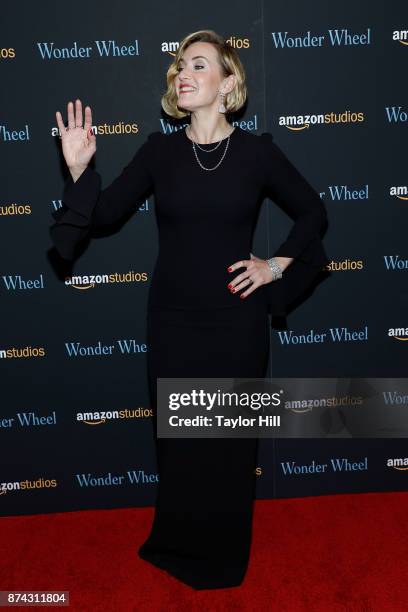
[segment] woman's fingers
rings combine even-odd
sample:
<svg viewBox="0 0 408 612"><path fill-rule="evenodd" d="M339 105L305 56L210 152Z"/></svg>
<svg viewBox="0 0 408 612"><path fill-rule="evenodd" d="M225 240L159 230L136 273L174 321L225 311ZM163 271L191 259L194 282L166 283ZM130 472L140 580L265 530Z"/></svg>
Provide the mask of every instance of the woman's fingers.
<svg viewBox="0 0 408 612"><path fill-rule="evenodd" d="M234 286L233 287L235 290L235 292L245 288L250 286L252 291L253 290L259 286L260 286L260 283L258 279L256 281L252 281L252 280L249 276L242 281Z"/></svg>
<svg viewBox="0 0 408 612"><path fill-rule="evenodd" d="M251 293L255 291L257 288L261 286L261 283L258 281L253 282L251 279L247 278L245 280L229 290L233 292L234 293L236 293L242 289L247 289L238 295L242 299L246 297ZM231 290L234 289L233 291Z"/></svg>
<svg viewBox="0 0 408 612"><path fill-rule="evenodd" d="M77 99L75 103L75 127L82 127L83 121L82 109L82 105L81 100Z"/></svg>
<svg viewBox="0 0 408 612"><path fill-rule="evenodd" d="M92 126L92 115L91 108L88 106L86 106L85 109L85 117L84 128L87 132Z"/></svg>
<svg viewBox="0 0 408 612"><path fill-rule="evenodd" d="M76 127L82 127L83 122L83 118L82 103L80 99L75 100L75 108L73 102L68 102L67 107L68 125L68 129L72 129ZM85 119L83 129L87 130L92 127L92 114L91 109L88 105L85 109ZM56 115L57 123L61 134L66 131L65 126L63 122L61 113L57 110Z"/></svg>
<svg viewBox="0 0 408 612"><path fill-rule="evenodd" d="M64 132L65 134L66 129L62 119L61 113L58 110L56 113L56 120L60 133L61 137Z"/></svg>
<svg viewBox="0 0 408 612"><path fill-rule="evenodd" d="M75 126L74 107L73 103L72 102L68 102L67 107L68 125L68 129L73 129Z"/></svg>
<svg viewBox="0 0 408 612"><path fill-rule="evenodd" d="M234 293L236 293L243 289L247 289L239 296L244 298L261 286L271 281L265 275L269 274L269 268L265 261L258 258L251 260L244 260L240 262L236 262L232 267L241 268L243 263L247 269L243 272L237 275L228 285L228 289Z"/></svg>
<svg viewBox="0 0 408 612"><path fill-rule="evenodd" d="M232 281L236 284L240 283L248 277L248 274L250 274L256 269L255 264L253 264L248 260L244 260L242 261L232 265L233 271L240 268L245 267L246 269L235 277Z"/></svg>

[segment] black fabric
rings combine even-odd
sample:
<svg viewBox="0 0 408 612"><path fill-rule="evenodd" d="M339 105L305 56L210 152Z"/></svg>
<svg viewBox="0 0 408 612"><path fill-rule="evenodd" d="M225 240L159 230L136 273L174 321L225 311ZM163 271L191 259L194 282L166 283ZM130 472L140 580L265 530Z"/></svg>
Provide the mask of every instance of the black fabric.
<svg viewBox="0 0 408 612"><path fill-rule="evenodd" d="M142 198L154 191L159 238L159 253L149 290L147 322L148 379L155 424L157 413L156 383L158 377L211 378L265 378L269 348L268 304L274 314L285 314L289 304L305 291L327 260L319 234L325 220L325 209L318 195L288 160L268 133L258 137L235 127L221 165L214 171L203 170L196 161L191 143L183 129L167 136L157 132L150 134L120 175L103 191L99 174L89 167L75 183L69 178L64 188L62 209L55 213L51 236L61 256L67 259L75 258L77 247L93 228L112 224L136 209ZM250 552L257 444L257 439L159 439L154 428L159 477L155 515L150 535L138 551L142 558L196 589L212 589L236 586L244 579ZM282 279L259 288L243 300L228 291L227 285L243 268L230 274L226 268L237 261L250 259L253 232L265 192L295 220L292 230L276 254L296 257L295 261L286 269ZM224 139L215 151L213 143L197 153L204 166L213 167L220 158L228 141Z"/></svg>
<svg viewBox="0 0 408 612"><path fill-rule="evenodd" d="M329 261L321 240L321 233L327 221L326 209L318 194L288 159L268 132L258 136L236 127L231 136L227 153L221 165L214 171L203 171L195 160L191 143L183 129L168 136L158 132L151 133L119 176L106 188L101 191L101 179L97 172L88 167L75 183L69 177L62 196L63 208L54 213L55 224L50 227L51 237L61 256L67 259L75 258L76 247L88 234L91 227L103 227L117 222L130 212L135 212L141 200L154 192L159 236L159 253L149 290L149 307L192 309L236 306L240 295L230 293L226 286L234 276L227 272L227 267L238 260L249 259L254 228L263 198L267 193L295 222L285 242L272 255L295 257L294 261L284 271L283 278L263 286L248 297L251 301L261 299L259 295L263 293L272 314L285 315L290 304L304 293ZM215 152L198 152L204 166L212 168L219 159L224 149L225 140Z"/></svg>
<svg viewBox="0 0 408 612"><path fill-rule="evenodd" d="M167 571L195 589L211 589L237 586L243 582L249 560L252 528L253 501L255 494L255 475L258 438L193 438L174 439L158 438L155 434L159 479L159 484L154 519L150 535L138 551L142 558ZM266 304L241 300L237 307L183 311L174 309L151 311L148 315L147 333L149 385L153 407L157 416L156 381L158 377L214 378L265 378L269 348L268 317Z"/></svg>
<svg viewBox="0 0 408 612"><path fill-rule="evenodd" d="M282 279L265 286L269 306L273 315L285 316L290 305L304 294L307 289L311 287L321 272L329 262L320 236L327 223L327 212L324 204L319 195L276 144L271 134L266 132L262 134L260 138L263 148L262 159L266 192L270 198L284 210L294 221L292 228L287 238L271 256L295 257L295 259L285 270Z"/></svg>

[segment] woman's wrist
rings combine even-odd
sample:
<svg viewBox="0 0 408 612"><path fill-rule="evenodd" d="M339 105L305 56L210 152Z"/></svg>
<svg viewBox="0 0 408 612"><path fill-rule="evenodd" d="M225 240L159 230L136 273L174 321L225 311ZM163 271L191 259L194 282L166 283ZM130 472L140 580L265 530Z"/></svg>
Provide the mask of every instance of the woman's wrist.
<svg viewBox="0 0 408 612"><path fill-rule="evenodd" d="M278 262L275 258L276 257L272 257L266 260L266 261L269 267L272 272L273 277L272 278L273 281L280 279L282 276L284 269Z"/></svg>
<svg viewBox="0 0 408 612"><path fill-rule="evenodd" d="M81 166L69 167L69 170L71 175L74 182L76 182L85 170L86 170L87 166L86 164L85 166Z"/></svg>
<svg viewBox="0 0 408 612"><path fill-rule="evenodd" d="M273 280L281 279L285 270L292 262L295 258L274 256L266 260L266 261L273 275Z"/></svg>
<svg viewBox="0 0 408 612"><path fill-rule="evenodd" d="M273 258L278 264L283 271L294 261L293 257L274 256Z"/></svg>

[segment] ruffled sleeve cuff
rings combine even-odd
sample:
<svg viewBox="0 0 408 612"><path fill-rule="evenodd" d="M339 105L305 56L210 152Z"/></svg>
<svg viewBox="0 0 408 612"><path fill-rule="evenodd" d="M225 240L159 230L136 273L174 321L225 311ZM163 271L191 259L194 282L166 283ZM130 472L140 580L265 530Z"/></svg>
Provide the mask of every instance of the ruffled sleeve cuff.
<svg viewBox="0 0 408 612"><path fill-rule="evenodd" d="M92 212L98 200L101 187L101 179L100 175L88 166L75 183L70 175L67 180L64 187L62 198L62 207L51 213L55 222L50 228L50 233L51 239L58 253L65 259L71 259L75 258L76 249L78 245L86 236L90 229Z"/></svg>
<svg viewBox="0 0 408 612"><path fill-rule="evenodd" d="M325 271L329 261L322 242L321 238L316 238L298 257L293 260L283 273L282 278L276 281L273 281L264 286L267 302L273 315L280 316L286 316L289 308L293 302L299 298L309 289L313 286L314 282L321 272ZM274 254L274 256L285 256L290 257L290 253L280 252L283 250L279 249Z"/></svg>

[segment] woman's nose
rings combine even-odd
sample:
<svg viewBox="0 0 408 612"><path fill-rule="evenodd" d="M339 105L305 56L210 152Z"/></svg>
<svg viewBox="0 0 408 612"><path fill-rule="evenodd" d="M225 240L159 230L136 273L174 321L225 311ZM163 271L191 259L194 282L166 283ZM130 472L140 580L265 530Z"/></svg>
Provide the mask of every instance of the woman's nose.
<svg viewBox="0 0 408 612"><path fill-rule="evenodd" d="M183 80L188 80L190 77L188 70L186 67L184 67L180 69L178 74L180 79L180 74L183 78Z"/></svg>

